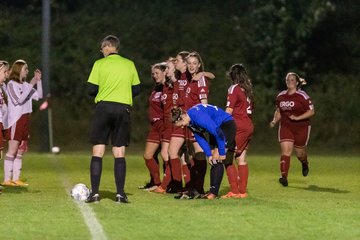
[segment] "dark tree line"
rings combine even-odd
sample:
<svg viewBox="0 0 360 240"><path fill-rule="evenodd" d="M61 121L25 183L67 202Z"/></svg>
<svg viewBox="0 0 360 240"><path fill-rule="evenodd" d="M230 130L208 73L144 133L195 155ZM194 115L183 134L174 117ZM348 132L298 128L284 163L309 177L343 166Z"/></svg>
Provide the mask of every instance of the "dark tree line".
<svg viewBox="0 0 360 240"><path fill-rule="evenodd" d="M51 86L55 143L73 149L83 148L87 142L87 134L93 106L92 99L87 96L85 91L86 81L93 63L96 59L100 58L99 41L108 34L118 35L121 40L121 54L132 59L136 63L142 83L142 94L135 101L133 115L133 141L140 146L144 141L148 127L146 121L147 98L153 84L150 78L150 65L164 60L182 50L197 50L201 55L205 63L205 69L214 73L216 77L211 84L210 103L224 107L229 82L226 77L226 71L234 63L242 62L247 66L255 88L256 108L254 119L256 128L253 145L274 145L276 141L276 133L268 129L268 123L271 119L274 109L274 98L279 91L284 88L284 77L288 71L295 71L307 79L308 85L305 89L313 99L316 109L316 114L314 118L311 142L315 145L337 147L343 149L356 149L360 145L359 128L360 109L356 103L360 102L359 63L360 3L348 0L301 0L296 1L276 0L228 0L218 1L208 0L196 1L122 0L114 1L94 0L88 1L67 0L51 2L52 17L51 28ZM28 61L31 70L41 65L41 0L2 0L0 14L0 59L13 61L21 57ZM32 118L33 146L38 145L39 112L35 110Z"/></svg>

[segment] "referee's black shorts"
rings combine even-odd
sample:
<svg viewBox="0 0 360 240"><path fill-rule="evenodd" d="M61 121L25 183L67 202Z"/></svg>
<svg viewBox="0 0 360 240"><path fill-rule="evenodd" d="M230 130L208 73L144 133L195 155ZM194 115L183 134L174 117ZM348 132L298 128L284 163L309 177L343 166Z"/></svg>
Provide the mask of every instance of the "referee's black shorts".
<svg viewBox="0 0 360 240"><path fill-rule="evenodd" d="M111 144L116 147L127 146L129 145L130 137L130 107L129 105L113 102L100 101L102 102L97 103L93 119L92 126L90 134L90 141L93 145L102 144L108 144L109 139L111 139Z"/></svg>

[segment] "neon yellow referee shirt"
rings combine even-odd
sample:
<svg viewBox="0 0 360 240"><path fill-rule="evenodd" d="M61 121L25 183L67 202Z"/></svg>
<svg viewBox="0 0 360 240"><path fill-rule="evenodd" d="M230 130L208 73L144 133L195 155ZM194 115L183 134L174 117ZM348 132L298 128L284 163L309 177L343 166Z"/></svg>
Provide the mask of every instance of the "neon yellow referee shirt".
<svg viewBox="0 0 360 240"><path fill-rule="evenodd" d="M137 71L134 64L131 60L125 58L117 54L112 54L104 58L97 60L94 64L88 80L88 82L99 86L98 92L95 98L95 104L101 101L105 101L116 102L126 104L132 106L132 86L140 84L140 82Z"/></svg>

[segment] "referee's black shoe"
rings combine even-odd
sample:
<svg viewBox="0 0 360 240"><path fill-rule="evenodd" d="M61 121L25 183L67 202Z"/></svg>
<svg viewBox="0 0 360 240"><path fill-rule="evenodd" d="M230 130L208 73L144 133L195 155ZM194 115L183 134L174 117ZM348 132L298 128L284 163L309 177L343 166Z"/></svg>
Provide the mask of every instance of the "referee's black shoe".
<svg viewBox="0 0 360 240"><path fill-rule="evenodd" d="M281 177L280 176L279 181L284 187L287 187L288 185L288 181L286 177Z"/></svg>
<svg viewBox="0 0 360 240"><path fill-rule="evenodd" d="M115 198L115 201L118 203L129 203L129 201L126 195L124 193L124 196L123 196L119 194L117 194Z"/></svg>
<svg viewBox="0 0 360 240"><path fill-rule="evenodd" d="M302 174L305 178L308 174L309 172L308 162L303 162L301 163L302 165Z"/></svg>
<svg viewBox="0 0 360 240"><path fill-rule="evenodd" d="M94 195L90 195L85 201L87 203L99 203L100 199L100 198L99 194L92 194Z"/></svg>

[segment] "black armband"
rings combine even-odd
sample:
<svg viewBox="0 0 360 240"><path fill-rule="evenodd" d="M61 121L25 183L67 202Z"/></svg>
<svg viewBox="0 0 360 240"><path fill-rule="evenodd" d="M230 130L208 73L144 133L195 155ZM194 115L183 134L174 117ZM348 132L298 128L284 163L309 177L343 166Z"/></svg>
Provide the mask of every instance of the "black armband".
<svg viewBox="0 0 360 240"><path fill-rule="evenodd" d="M136 85L133 85L132 88L132 97L135 97L140 94L140 84Z"/></svg>
<svg viewBox="0 0 360 240"><path fill-rule="evenodd" d="M95 97L96 96L98 92L98 87L99 89L98 85L93 84L88 82L87 85L87 91L88 95L93 96L91 97Z"/></svg>

